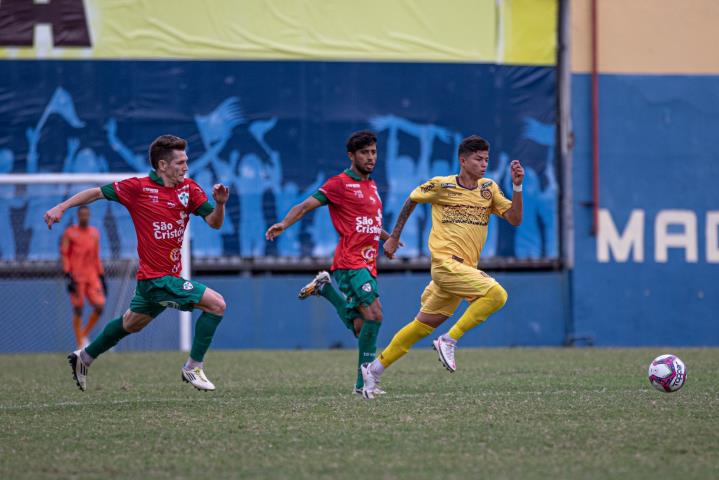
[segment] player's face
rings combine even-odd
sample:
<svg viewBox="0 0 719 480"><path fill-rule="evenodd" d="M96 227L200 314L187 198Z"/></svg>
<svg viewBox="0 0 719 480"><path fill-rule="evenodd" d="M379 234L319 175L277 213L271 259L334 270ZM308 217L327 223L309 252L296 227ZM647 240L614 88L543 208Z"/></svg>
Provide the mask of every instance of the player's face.
<svg viewBox="0 0 719 480"><path fill-rule="evenodd" d="M188 170L188 158L185 151L173 150L173 158L169 161L160 160L165 166L164 173L170 181L176 184L182 183Z"/></svg>
<svg viewBox="0 0 719 480"><path fill-rule="evenodd" d="M489 151L477 151L465 156L460 156L460 167L470 175L478 179L484 177L488 166L489 155Z"/></svg>
<svg viewBox="0 0 719 480"><path fill-rule="evenodd" d="M348 154L352 162L352 163L359 172L364 175L368 175L372 173L375 167L377 159L377 151L376 144L372 144L368 146Z"/></svg>
<svg viewBox="0 0 719 480"><path fill-rule="evenodd" d="M81 208L83 209L79 209L77 213L78 221L79 226L84 227L86 227L89 223L90 213L89 209L85 208Z"/></svg>

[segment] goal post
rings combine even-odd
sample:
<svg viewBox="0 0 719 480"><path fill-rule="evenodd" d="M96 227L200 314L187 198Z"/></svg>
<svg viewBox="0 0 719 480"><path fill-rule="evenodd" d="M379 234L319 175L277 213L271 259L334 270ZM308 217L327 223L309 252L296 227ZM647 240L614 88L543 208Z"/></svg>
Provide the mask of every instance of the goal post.
<svg viewBox="0 0 719 480"><path fill-rule="evenodd" d="M42 216L49 208L82 190L137 176L143 173L110 172L106 173L68 173L0 174L0 277L3 287L0 291L0 300L18 324L9 329L0 343L0 352L25 351L64 351L72 346L71 308L63 277L60 254L60 239L64 230L75 219L72 211L67 212L60 223L48 231ZM126 310L134 293L135 275L137 268L136 237L130 216L124 206L110 202L94 202L89 205L91 212L90 224L99 229L101 237L101 255L109 285L104 317L93 331L95 336L108 318L116 318ZM117 349L175 349L190 351L192 312L179 311L174 335L167 335L166 327L150 334L147 338L123 342L124 347ZM191 275L190 225L185 230L182 251L182 277L189 279ZM85 320L91 307L85 304ZM174 346L168 343L168 337L175 338Z"/></svg>

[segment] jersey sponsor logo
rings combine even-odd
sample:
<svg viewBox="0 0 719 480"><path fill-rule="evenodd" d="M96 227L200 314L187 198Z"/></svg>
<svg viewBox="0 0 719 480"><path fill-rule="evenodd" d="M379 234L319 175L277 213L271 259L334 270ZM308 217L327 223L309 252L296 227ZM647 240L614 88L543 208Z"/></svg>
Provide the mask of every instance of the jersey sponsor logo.
<svg viewBox="0 0 719 480"><path fill-rule="evenodd" d="M356 198L360 198L360 199L364 198L363 192L360 190L353 190L354 195Z"/></svg>
<svg viewBox="0 0 719 480"><path fill-rule="evenodd" d="M485 189L489 188L492 184L492 181L489 181L482 183L480 186L481 189Z"/></svg>
<svg viewBox="0 0 719 480"><path fill-rule="evenodd" d="M175 223L180 226L183 227L185 226L185 221L187 217L188 216L186 212L182 211L180 213L180 219L176 220Z"/></svg>
<svg viewBox="0 0 719 480"><path fill-rule="evenodd" d="M470 205L447 205L442 207L441 218L441 222L444 224L465 224L485 226L488 225L490 212L490 208Z"/></svg>
<svg viewBox="0 0 719 480"><path fill-rule="evenodd" d="M364 284L361 287L362 290L368 293L372 291L372 287L370 283L368 282Z"/></svg>
<svg viewBox="0 0 719 480"><path fill-rule="evenodd" d="M154 195L150 195L149 197L152 203L159 203L159 197Z"/></svg>
<svg viewBox="0 0 719 480"><path fill-rule="evenodd" d="M159 189L155 188L147 187L143 187L143 191L145 192L152 193L159 193Z"/></svg>
<svg viewBox="0 0 719 480"><path fill-rule="evenodd" d="M441 182L440 187L444 189L456 188L456 184L454 183L442 183Z"/></svg>
<svg viewBox="0 0 719 480"><path fill-rule="evenodd" d="M169 222L161 221L156 221L152 223L153 229L153 234L154 238L158 240L175 239L182 239L184 234L185 228L183 227L176 228L174 224Z"/></svg>
<svg viewBox="0 0 719 480"><path fill-rule="evenodd" d="M177 205L173 202L169 201L167 201L167 206L170 208L175 208L176 206Z"/></svg>
<svg viewBox="0 0 719 480"><path fill-rule="evenodd" d="M185 191L179 191L177 195L180 202L184 207L187 207L189 200L189 192Z"/></svg>
<svg viewBox="0 0 719 480"><path fill-rule="evenodd" d="M382 227L381 222L381 212L378 212L378 216L373 218L365 216L357 216L355 219L355 229L357 233L374 234L381 234Z"/></svg>
<svg viewBox="0 0 719 480"><path fill-rule="evenodd" d="M432 182L428 182L420 186L420 190L424 193L427 193L431 191L435 188L436 184Z"/></svg>
<svg viewBox="0 0 719 480"><path fill-rule="evenodd" d="M349 183L345 184L346 188L360 188L360 184L356 183Z"/></svg>
<svg viewBox="0 0 719 480"><path fill-rule="evenodd" d="M377 251L374 246L365 246L361 251L362 257L364 258L367 263L371 263L375 260L377 252Z"/></svg>
<svg viewBox="0 0 719 480"><path fill-rule="evenodd" d="M189 291L194 289L194 285L190 282L189 281L185 281L182 286L183 290Z"/></svg>

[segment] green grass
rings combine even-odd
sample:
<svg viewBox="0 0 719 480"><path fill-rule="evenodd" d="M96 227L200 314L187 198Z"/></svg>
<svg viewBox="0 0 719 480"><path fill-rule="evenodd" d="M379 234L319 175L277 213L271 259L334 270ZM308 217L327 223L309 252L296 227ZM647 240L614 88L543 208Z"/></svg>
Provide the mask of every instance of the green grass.
<svg viewBox="0 0 719 480"><path fill-rule="evenodd" d="M719 349L679 349L675 351L688 365L688 382L682 391L668 395L652 389L645 376L648 363L661 349L465 349L457 351L459 370L453 375L442 369L431 350L415 350L386 372L382 383L388 394L371 403L352 395L354 351L267 351L209 352L207 374L219 386L215 393L201 393L180 382L179 366L185 357L177 352L125 354L107 354L91 367L88 392L77 391L63 355L0 355L0 479L113 478L382 478L443 479L506 478L510 479L607 478L638 479L671 478L715 478L719 469Z"/></svg>

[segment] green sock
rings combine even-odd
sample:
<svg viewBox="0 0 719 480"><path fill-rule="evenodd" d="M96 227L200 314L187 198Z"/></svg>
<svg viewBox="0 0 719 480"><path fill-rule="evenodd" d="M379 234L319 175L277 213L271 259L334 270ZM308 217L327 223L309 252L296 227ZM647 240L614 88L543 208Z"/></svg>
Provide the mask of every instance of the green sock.
<svg viewBox="0 0 719 480"><path fill-rule="evenodd" d="M345 309L346 300L343 295L337 292L331 283L326 283L320 291L320 295L327 299L333 306L341 316Z"/></svg>
<svg viewBox="0 0 719 480"><path fill-rule="evenodd" d="M122 326L122 317L119 317L108 322L100 334L91 344L87 346L85 350L91 357L96 358L100 355L113 347L123 338L129 334Z"/></svg>
<svg viewBox="0 0 719 480"><path fill-rule="evenodd" d="M218 325L223 317L221 316L205 312L203 312L198 318L196 322L194 336L190 356L192 359L198 362L202 362L211 342Z"/></svg>
<svg viewBox="0 0 719 480"><path fill-rule="evenodd" d="M349 328L354 334L354 326L353 319L348 318L348 313L346 309L346 299L335 289L331 283L329 283L324 285L320 291L320 295L328 300L333 306L337 312L338 315L347 328Z"/></svg>
<svg viewBox="0 0 719 480"><path fill-rule="evenodd" d="M363 388L363 380L361 370L360 368L363 363L371 363L375 358L378 333L381 325L381 322L369 321L365 320L358 338L358 374L356 384L356 388Z"/></svg>

